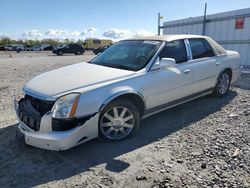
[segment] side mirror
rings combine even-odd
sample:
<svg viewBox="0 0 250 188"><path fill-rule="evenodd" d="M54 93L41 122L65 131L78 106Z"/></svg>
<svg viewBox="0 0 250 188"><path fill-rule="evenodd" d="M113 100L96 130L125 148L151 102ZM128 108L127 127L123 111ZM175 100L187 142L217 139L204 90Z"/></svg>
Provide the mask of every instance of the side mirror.
<svg viewBox="0 0 250 188"><path fill-rule="evenodd" d="M159 68L162 69L166 68L175 67L176 66L176 62L175 59L171 58L162 58L160 61Z"/></svg>

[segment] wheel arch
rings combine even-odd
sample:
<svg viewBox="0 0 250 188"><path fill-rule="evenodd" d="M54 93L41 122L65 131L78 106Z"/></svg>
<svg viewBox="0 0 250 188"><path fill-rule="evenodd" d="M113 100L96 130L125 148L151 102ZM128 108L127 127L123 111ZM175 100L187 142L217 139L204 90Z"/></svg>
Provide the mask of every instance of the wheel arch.
<svg viewBox="0 0 250 188"><path fill-rule="evenodd" d="M231 81L233 74L232 69L231 68L227 68L222 72L228 72L230 76L230 81Z"/></svg>
<svg viewBox="0 0 250 188"><path fill-rule="evenodd" d="M229 67L227 67L223 69L219 74L217 80L217 82L220 76L223 72L228 72L230 76L230 81L231 81L233 74L232 69Z"/></svg>
<svg viewBox="0 0 250 188"><path fill-rule="evenodd" d="M218 75L216 80L215 81L214 86L215 88L219 80L220 76L223 72L229 72L230 76L230 82L231 82L233 74L232 70L230 67L226 67L220 71Z"/></svg>
<svg viewBox="0 0 250 188"><path fill-rule="evenodd" d="M145 111L146 106L146 102L142 94L134 90L123 90L112 94L109 98L106 99L100 107L99 110L100 113L110 102L120 99L126 99L132 102L136 107L139 111L142 117Z"/></svg>

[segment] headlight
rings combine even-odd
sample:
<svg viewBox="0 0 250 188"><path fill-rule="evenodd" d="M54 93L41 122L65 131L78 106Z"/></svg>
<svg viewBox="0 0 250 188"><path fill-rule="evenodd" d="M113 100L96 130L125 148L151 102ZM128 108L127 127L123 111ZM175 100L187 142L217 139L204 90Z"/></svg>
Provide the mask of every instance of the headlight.
<svg viewBox="0 0 250 188"><path fill-rule="evenodd" d="M55 103L52 109L52 117L55 118L71 118L75 116L76 111L78 103L80 96L80 94L68 94L70 95L66 95L58 99Z"/></svg>

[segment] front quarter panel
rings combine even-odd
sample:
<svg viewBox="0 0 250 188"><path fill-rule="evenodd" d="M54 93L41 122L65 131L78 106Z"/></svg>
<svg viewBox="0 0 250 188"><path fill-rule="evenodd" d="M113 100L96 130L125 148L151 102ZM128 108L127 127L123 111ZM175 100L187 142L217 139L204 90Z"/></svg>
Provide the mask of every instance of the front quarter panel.
<svg viewBox="0 0 250 188"><path fill-rule="evenodd" d="M77 118L78 117L82 117L90 115L96 113L98 113L104 106L117 97L124 94L129 94L133 93L138 95L144 98L139 94L140 93L130 86L124 85L119 86L119 84L113 84L115 85L111 85L104 87L98 88L88 92L84 93L81 94L78 105L76 113Z"/></svg>

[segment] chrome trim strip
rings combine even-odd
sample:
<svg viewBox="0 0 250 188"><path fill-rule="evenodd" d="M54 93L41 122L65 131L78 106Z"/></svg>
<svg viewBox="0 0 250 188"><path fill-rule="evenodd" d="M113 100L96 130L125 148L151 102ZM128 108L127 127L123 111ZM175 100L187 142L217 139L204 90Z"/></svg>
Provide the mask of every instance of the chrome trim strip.
<svg viewBox="0 0 250 188"><path fill-rule="evenodd" d="M152 108L146 111L145 115L141 118L144 119L150 116L165 110L187 102L201 97L212 93L212 89L214 88L209 88L209 89L199 92L195 94L189 95L191 96L184 97L168 103L158 106Z"/></svg>

